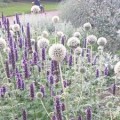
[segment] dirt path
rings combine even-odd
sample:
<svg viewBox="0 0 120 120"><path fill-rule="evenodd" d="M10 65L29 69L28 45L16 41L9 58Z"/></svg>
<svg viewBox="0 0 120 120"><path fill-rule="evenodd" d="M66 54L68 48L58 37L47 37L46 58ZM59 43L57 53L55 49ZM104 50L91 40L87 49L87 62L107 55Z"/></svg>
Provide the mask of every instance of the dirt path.
<svg viewBox="0 0 120 120"><path fill-rule="evenodd" d="M59 12L57 11L51 11L37 15L39 18L47 17L51 17L59 14ZM21 21L22 20L24 19L26 22L33 18L33 15L31 14L24 14L26 15L22 14L24 15L19 15ZM9 19L10 23L13 23L15 19L15 16L10 16L12 17L6 17ZM1 22L1 17L0 20Z"/></svg>

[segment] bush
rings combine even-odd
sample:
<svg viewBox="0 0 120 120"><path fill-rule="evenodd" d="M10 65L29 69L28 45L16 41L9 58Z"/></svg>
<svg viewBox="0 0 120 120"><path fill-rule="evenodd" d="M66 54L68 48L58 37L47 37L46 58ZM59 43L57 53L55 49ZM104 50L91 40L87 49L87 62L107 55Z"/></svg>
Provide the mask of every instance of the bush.
<svg viewBox="0 0 120 120"><path fill-rule="evenodd" d="M115 36L117 36L116 30L117 32L120 28L120 8L119 10L120 5L120 1L118 0L83 0L67 0L61 3L61 14L62 12L61 16L64 20L71 21L72 24L76 27L77 27L87 22L89 22L94 26L92 27L97 28L97 31L95 32L98 32L99 36L103 36L107 38L109 42L107 49L112 51L115 52L120 46L119 42L119 38Z"/></svg>

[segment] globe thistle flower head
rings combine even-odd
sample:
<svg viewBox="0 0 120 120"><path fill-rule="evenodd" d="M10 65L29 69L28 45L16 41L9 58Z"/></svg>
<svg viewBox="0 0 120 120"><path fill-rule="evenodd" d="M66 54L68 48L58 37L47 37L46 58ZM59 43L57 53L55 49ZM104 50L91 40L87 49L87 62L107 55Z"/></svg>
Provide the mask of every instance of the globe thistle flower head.
<svg viewBox="0 0 120 120"><path fill-rule="evenodd" d="M87 43L91 44L95 44L93 43L97 42L97 37L94 35L89 35L87 38Z"/></svg>
<svg viewBox="0 0 120 120"><path fill-rule="evenodd" d="M105 46L107 43L107 39L103 37L100 37L97 42L98 45L101 46Z"/></svg>
<svg viewBox="0 0 120 120"><path fill-rule="evenodd" d="M120 77L120 61L115 65L114 69L114 73L116 74L116 76Z"/></svg>
<svg viewBox="0 0 120 120"><path fill-rule="evenodd" d="M86 68L83 66L84 67L80 67L80 73L84 74L86 72Z"/></svg>
<svg viewBox="0 0 120 120"><path fill-rule="evenodd" d="M6 46L6 41L2 38L0 38L0 49L4 49Z"/></svg>
<svg viewBox="0 0 120 120"><path fill-rule="evenodd" d="M40 38L42 39L39 39L37 43L39 48L48 48L49 44L49 40L45 38Z"/></svg>
<svg viewBox="0 0 120 120"><path fill-rule="evenodd" d="M80 55L82 53L82 49L79 47L78 46L75 50L75 54L78 55Z"/></svg>
<svg viewBox="0 0 120 120"><path fill-rule="evenodd" d="M58 23L59 21L59 16L53 16L52 19L53 24L54 23Z"/></svg>
<svg viewBox="0 0 120 120"><path fill-rule="evenodd" d="M60 62L65 58L66 54L66 48L61 44L53 44L49 49L49 55L51 59L56 61Z"/></svg>
<svg viewBox="0 0 120 120"><path fill-rule="evenodd" d="M91 30L92 28L91 24L88 22L89 23L85 23L83 26L84 30L87 31Z"/></svg>
<svg viewBox="0 0 120 120"><path fill-rule="evenodd" d="M72 37L70 38L69 38L67 42L67 46L72 47L70 48L75 48L79 46L80 44L80 40L76 37Z"/></svg>
<svg viewBox="0 0 120 120"><path fill-rule="evenodd" d="M57 34L58 37L62 37L64 34L62 31L58 31Z"/></svg>
<svg viewBox="0 0 120 120"><path fill-rule="evenodd" d="M108 102L106 105L107 108L113 108L114 104L112 102Z"/></svg>
<svg viewBox="0 0 120 120"><path fill-rule="evenodd" d="M47 31L43 31L42 34L43 37L46 38L50 35L49 34Z"/></svg>
<svg viewBox="0 0 120 120"><path fill-rule="evenodd" d="M43 96L44 95L40 92L38 92L37 91L36 96L37 99L41 99Z"/></svg>
<svg viewBox="0 0 120 120"><path fill-rule="evenodd" d="M40 13L40 7L36 5L35 5L31 7L31 13L36 14Z"/></svg>
<svg viewBox="0 0 120 120"><path fill-rule="evenodd" d="M78 32L76 32L72 35L75 37L80 38L81 34Z"/></svg>
<svg viewBox="0 0 120 120"><path fill-rule="evenodd" d="M15 24L12 26L12 30L15 32L19 32L20 30L20 25L19 24Z"/></svg>

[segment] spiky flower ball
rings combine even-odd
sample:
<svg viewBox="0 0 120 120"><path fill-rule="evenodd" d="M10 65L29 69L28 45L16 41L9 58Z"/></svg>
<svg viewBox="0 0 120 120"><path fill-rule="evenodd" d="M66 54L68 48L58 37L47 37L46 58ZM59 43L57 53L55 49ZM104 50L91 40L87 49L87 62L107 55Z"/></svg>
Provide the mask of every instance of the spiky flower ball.
<svg viewBox="0 0 120 120"><path fill-rule="evenodd" d="M59 17L57 16L53 16L52 19L53 24L54 23L58 23L59 21Z"/></svg>
<svg viewBox="0 0 120 120"><path fill-rule="evenodd" d="M36 97L37 99L41 99L43 96L41 92L37 92L36 95Z"/></svg>
<svg viewBox="0 0 120 120"><path fill-rule="evenodd" d="M88 22L89 23L85 23L83 26L84 30L87 31L91 30L92 28L91 24Z"/></svg>
<svg viewBox="0 0 120 120"><path fill-rule="evenodd" d="M79 47L78 46L75 50L75 54L78 55L80 55L82 53L82 49Z"/></svg>
<svg viewBox="0 0 120 120"><path fill-rule="evenodd" d="M67 42L67 46L72 47L70 48L75 48L79 46L80 44L80 40L76 37L72 37L70 38L69 38Z"/></svg>
<svg viewBox="0 0 120 120"><path fill-rule="evenodd" d="M107 39L103 37L100 37L97 42L98 45L101 46L105 46L107 43Z"/></svg>
<svg viewBox="0 0 120 120"><path fill-rule="evenodd" d="M0 38L0 49L4 49L6 46L6 41L2 38Z"/></svg>
<svg viewBox="0 0 120 120"><path fill-rule="evenodd" d="M48 48L49 44L49 40L45 38L42 38L38 40L38 44L37 42L39 48Z"/></svg>
<svg viewBox="0 0 120 120"><path fill-rule="evenodd" d="M80 67L80 73L84 74L86 72L86 68L83 66L84 67Z"/></svg>
<svg viewBox="0 0 120 120"><path fill-rule="evenodd" d="M75 37L80 38L81 34L78 32L76 32L72 35Z"/></svg>
<svg viewBox="0 0 120 120"><path fill-rule="evenodd" d="M58 37L62 37L64 34L62 31L58 31L57 34Z"/></svg>
<svg viewBox="0 0 120 120"><path fill-rule="evenodd" d="M31 13L36 14L40 13L40 7L36 5L34 5L33 7L32 5L31 12Z"/></svg>
<svg viewBox="0 0 120 120"><path fill-rule="evenodd" d="M19 32L20 30L20 25L19 24L15 24L12 26L12 30L15 32Z"/></svg>
<svg viewBox="0 0 120 120"><path fill-rule="evenodd" d="M87 38L87 43L92 44L96 43L97 41L97 37L94 35L89 35Z"/></svg>
<svg viewBox="0 0 120 120"><path fill-rule="evenodd" d="M64 46L61 44L53 44L49 49L49 55L51 59L59 62L63 61L64 57L65 59L66 54L66 50L65 46Z"/></svg>
<svg viewBox="0 0 120 120"><path fill-rule="evenodd" d="M115 65L114 70L115 73L119 78L120 74L120 61Z"/></svg>
<svg viewBox="0 0 120 120"><path fill-rule="evenodd" d="M49 34L47 31L43 31L42 34L43 37L46 38L50 35Z"/></svg>

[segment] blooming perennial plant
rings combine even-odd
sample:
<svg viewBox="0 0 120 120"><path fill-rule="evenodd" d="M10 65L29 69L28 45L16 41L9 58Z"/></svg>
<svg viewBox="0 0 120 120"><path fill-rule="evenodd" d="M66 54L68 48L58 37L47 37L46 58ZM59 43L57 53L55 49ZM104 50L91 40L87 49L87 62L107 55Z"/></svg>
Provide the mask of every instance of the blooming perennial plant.
<svg viewBox="0 0 120 120"><path fill-rule="evenodd" d="M82 37L80 32L77 31L72 33L70 37L61 30L58 32L55 30L50 33L44 29L44 31L39 34L33 34L32 31L34 31L35 27L29 23L24 26L20 20L18 14L16 16L15 24L11 25L6 17L2 15L2 20L0 23L0 31L1 35L0 42L0 74L1 72L0 81L0 120L65 120L120 120L120 82L119 78L120 70L120 65L119 58L115 55L110 54L112 53L107 53L104 49L107 43L107 39L103 37L98 38L94 35L88 33L92 28L90 23L84 24L83 28L85 33L87 32L86 40ZM51 19L54 25L59 24L59 18L60 17L56 16ZM36 7L32 7L32 11L36 13L40 11ZM94 49L95 45L98 49Z"/></svg>

